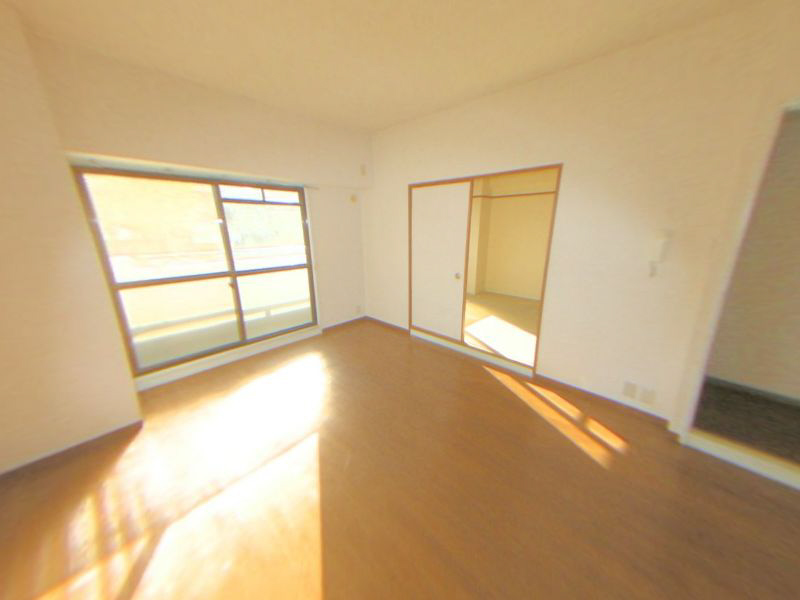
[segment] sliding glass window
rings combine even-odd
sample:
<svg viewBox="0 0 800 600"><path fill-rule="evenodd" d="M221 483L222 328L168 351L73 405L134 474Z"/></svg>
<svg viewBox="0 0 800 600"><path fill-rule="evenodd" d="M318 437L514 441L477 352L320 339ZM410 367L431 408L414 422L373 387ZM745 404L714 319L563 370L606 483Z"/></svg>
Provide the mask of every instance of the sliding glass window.
<svg viewBox="0 0 800 600"><path fill-rule="evenodd" d="M316 324L313 282L305 204L302 188L240 185L197 179L83 168L75 169L124 331L134 373L141 374L248 343Z"/></svg>

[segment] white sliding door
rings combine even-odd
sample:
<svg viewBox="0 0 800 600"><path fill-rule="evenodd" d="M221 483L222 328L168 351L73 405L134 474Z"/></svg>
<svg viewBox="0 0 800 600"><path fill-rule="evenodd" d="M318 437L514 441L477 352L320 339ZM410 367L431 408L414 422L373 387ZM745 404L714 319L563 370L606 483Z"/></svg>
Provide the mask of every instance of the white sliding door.
<svg viewBox="0 0 800 600"><path fill-rule="evenodd" d="M471 182L455 183L412 187L411 206L411 326L456 340L461 340L465 258L469 211Z"/></svg>

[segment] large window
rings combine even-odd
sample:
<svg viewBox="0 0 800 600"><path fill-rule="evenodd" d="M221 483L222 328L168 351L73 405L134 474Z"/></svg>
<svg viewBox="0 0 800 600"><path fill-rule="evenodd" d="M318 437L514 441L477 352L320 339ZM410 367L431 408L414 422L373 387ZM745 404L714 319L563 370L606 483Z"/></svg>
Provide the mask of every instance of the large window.
<svg viewBox="0 0 800 600"><path fill-rule="evenodd" d="M305 205L302 188L239 185L196 179L83 168L75 168L125 333L130 359L137 375L223 350L315 324L316 320Z"/></svg>

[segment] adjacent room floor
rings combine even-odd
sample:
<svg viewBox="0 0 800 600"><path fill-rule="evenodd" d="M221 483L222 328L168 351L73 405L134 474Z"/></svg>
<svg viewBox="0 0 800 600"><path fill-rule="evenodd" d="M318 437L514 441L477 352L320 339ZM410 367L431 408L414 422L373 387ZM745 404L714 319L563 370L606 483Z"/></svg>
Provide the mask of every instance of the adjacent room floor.
<svg viewBox="0 0 800 600"><path fill-rule="evenodd" d="M477 294L467 294L465 303L464 326L464 342L476 348L491 352L530 366L534 363L536 344L541 306L541 301L488 292L482 292Z"/></svg>
<svg viewBox="0 0 800 600"><path fill-rule="evenodd" d="M791 598L800 587L796 545L800 531L800 493L679 445L660 421L627 408L559 386L534 387L463 356L411 338L407 333L368 320L333 328L320 337L235 363L142 393L145 422L0 477L0 596L4 598L300 598L307 599L511 598Z"/></svg>
<svg viewBox="0 0 800 600"><path fill-rule="evenodd" d="M708 379L704 384L694 424L698 428L747 445L778 457L800 463L800 406L778 401L768 396Z"/></svg>

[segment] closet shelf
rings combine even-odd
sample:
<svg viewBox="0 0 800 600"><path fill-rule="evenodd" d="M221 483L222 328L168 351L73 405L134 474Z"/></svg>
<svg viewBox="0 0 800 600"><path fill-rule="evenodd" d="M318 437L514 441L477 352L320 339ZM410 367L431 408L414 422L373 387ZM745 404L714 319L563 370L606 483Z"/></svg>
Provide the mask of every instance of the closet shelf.
<svg viewBox="0 0 800 600"><path fill-rule="evenodd" d="M519 197L537 195L551 195L557 192L553 190L551 191L528 192L509 194L499 194L495 195L489 194L475 194L471 197L476 198L498 198L515 197Z"/></svg>

